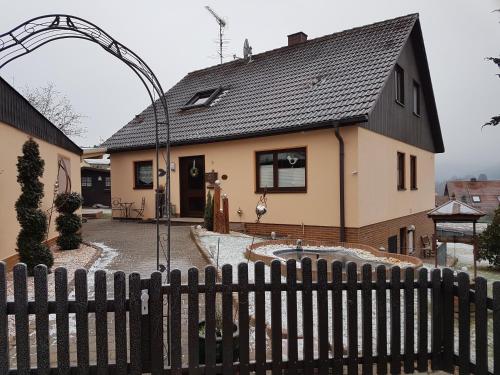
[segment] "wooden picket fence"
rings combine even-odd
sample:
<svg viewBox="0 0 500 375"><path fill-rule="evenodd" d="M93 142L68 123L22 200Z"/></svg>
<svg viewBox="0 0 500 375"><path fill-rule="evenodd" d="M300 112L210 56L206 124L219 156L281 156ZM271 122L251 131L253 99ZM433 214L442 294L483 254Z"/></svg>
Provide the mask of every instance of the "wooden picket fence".
<svg viewBox="0 0 500 375"><path fill-rule="evenodd" d="M467 273L455 274L450 270L404 269L393 267L389 277L383 265L373 269L366 264L357 272L356 264L350 262L344 272L340 263L317 262L317 280L312 279L312 260L305 258L301 260L302 280L297 280L297 262L288 260L284 279L279 261L273 262L266 281L266 267L261 261L256 263L249 283L249 264L240 264L235 275L230 265L223 266L221 283L216 280L217 270L209 265L204 272L204 282L200 284L198 268L188 270L188 284L182 284L180 270L171 271L170 285L162 285L162 273L154 272L148 280L135 273L129 275L127 284L124 272L113 273L112 298L108 297L107 272L97 271L94 278L93 299L90 299L86 270L76 270L74 281L74 298L68 299L68 272L63 267L55 270L55 300L48 300L47 268L38 265L34 274L34 299L28 300L26 267L21 263L14 268L14 301L7 300L6 264L0 263L0 374L122 374L128 373L179 374L251 373L266 374L331 373L366 374L409 373L441 369L451 373L458 367L460 374L500 374L500 283L493 284L493 298L487 298L487 280L477 277L472 290ZM199 322L202 314L205 321L205 359L200 359ZM55 325L57 364L51 367L50 325ZM95 358L90 357L89 318L95 319ZM222 314L222 338L216 337L216 314L219 297ZM222 341L222 361L218 364L215 350L217 339ZM15 364L9 360L9 335L14 342ZM70 340L76 335L76 354L70 354ZM70 333L70 319L76 320L76 334ZM15 331L9 331L9 320L15 319ZM166 317L170 316L170 330L164 330ZM36 345L30 344L33 340L30 328L36 333ZM233 358L235 345L239 348L239 358ZM109 333L114 331L114 342L108 343ZM239 334L234 340L233 333L236 322ZM167 334L170 334L170 346L166 350ZM32 359L31 350L36 352L36 364ZM111 314L114 324L108 321ZM111 351L116 358L111 360Z"/></svg>

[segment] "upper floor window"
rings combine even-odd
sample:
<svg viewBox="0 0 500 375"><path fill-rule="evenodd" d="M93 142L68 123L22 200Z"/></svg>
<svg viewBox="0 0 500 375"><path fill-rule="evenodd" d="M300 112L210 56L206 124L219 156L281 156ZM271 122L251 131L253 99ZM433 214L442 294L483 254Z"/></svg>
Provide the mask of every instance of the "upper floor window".
<svg viewBox="0 0 500 375"><path fill-rule="evenodd" d="M265 190L268 192L306 192L306 148L291 149L259 152L256 155L256 182L257 192L262 192Z"/></svg>
<svg viewBox="0 0 500 375"><path fill-rule="evenodd" d="M400 104L404 105L405 101L405 97L404 76L404 70L398 65L396 65L395 70L395 82L396 98L396 102L400 103Z"/></svg>
<svg viewBox="0 0 500 375"><path fill-rule="evenodd" d="M414 114L419 116L421 113L421 99L420 86L415 80L413 83L413 112Z"/></svg>
<svg viewBox="0 0 500 375"><path fill-rule="evenodd" d="M397 177L398 175L397 186L398 190L404 190L405 188L405 154L401 152L397 152Z"/></svg>
<svg viewBox="0 0 500 375"><path fill-rule="evenodd" d="M417 188L417 157L413 155L411 155L410 158L410 186L412 190L416 190Z"/></svg>
<svg viewBox="0 0 500 375"><path fill-rule="evenodd" d="M135 161L134 164L134 189L153 189L153 165L152 161Z"/></svg>

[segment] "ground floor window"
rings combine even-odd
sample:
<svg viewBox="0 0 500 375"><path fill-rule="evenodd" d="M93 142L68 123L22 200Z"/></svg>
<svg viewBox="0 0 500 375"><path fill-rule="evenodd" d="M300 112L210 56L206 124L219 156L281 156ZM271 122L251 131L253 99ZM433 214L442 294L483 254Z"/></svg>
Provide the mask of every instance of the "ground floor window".
<svg viewBox="0 0 500 375"><path fill-rule="evenodd" d="M105 179L105 187L108 191L110 189L111 185L111 180L110 176L106 176Z"/></svg>
<svg viewBox="0 0 500 375"><path fill-rule="evenodd" d="M266 151L256 153L256 182L257 192L262 192L265 190L268 192L306 192L307 181L306 166L306 148L295 148L293 149Z"/></svg>
<svg viewBox="0 0 500 375"><path fill-rule="evenodd" d="M134 189L153 189L153 165L152 161L135 161L134 164Z"/></svg>
<svg viewBox="0 0 500 375"><path fill-rule="evenodd" d="M82 176L82 182L81 180L82 187L92 187L92 177L90 176Z"/></svg>

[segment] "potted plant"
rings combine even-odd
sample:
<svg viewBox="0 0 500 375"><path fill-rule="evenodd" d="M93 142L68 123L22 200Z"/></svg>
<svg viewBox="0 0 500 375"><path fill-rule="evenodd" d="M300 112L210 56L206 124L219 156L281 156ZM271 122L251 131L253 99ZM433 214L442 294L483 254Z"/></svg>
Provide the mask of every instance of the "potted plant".
<svg viewBox="0 0 500 375"><path fill-rule="evenodd" d="M216 340L215 351L216 363L222 363L223 359L223 352L222 329L223 324L222 321L222 314L218 307L216 310L215 323L215 330ZM206 327L206 322L201 320L198 326L199 331L199 358L200 364L205 364L205 357ZM239 333L238 326L233 322L233 334L232 338L233 358L233 362L239 361Z"/></svg>

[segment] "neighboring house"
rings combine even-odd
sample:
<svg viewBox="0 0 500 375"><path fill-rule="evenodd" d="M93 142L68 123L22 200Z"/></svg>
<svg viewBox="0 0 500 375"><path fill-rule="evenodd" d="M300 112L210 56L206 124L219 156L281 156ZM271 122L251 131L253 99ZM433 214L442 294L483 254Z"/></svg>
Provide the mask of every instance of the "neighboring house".
<svg viewBox="0 0 500 375"><path fill-rule="evenodd" d="M83 199L83 207L91 207L96 205L105 206L111 206L111 188L110 165L109 155L105 154L104 149L99 149L94 148L90 149L84 149L82 158L83 158L81 165L81 188Z"/></svg>
<svg viewBox="0 0 500 375"><path fill-rule="evenodd" d="M478 209L485 213L491 217L493 213L500 205L500 180L495 180L479 181L474 178L467 180L456 180L447 182L445 188L444 194L449 200L453 197Z"/></svg>
<svg viewBox="0 0 500 375"><path fill-rule="evenodd" d="M0 150L1 156L0 177L0 260L6 261L9 266L17 261L16 244L17 235L20 228L16 216L15 203L21 193L17 178L17 159L22 153L22 146L31 136L39 145L41 156L45 163L43 178L41 180L44 184L44 196L41 208L49 214L53 205L55 186L57 181L59 191L65 191L67 184L71 184L70 190L80 193L80 173L79 169L81 149L40 113L19 93L4 80L0 78ZM55 212L51 219L47 240L52 243L58 235L55 229ZM67 171L70 178L67 179L63 169Z"/></svg>
<svg viewBox="0 0 500 375"><path fill-rule="evenodd" d="M269 235L271 231L296 237L324 240L359 242L400 252L421 248L421 236L432 233L433 227L425 213L434 207L434 155L445 151L443 143L418 15L414 14L309 40L304 32L288 36L288 46L189 73L166 93L171 127L171 195L175 213L185 217L202 217L208 184L205 173L215 171L229 200L230 222L242 222L247 232ZM112 155L112 196L137 204L146 196L145 218L155 217L155 144L153 111L151 105L101 145ZM267 191L268 213L256 224L255 207L263 191ZM162 141L166 135L160 125Z"/></svg>

